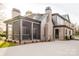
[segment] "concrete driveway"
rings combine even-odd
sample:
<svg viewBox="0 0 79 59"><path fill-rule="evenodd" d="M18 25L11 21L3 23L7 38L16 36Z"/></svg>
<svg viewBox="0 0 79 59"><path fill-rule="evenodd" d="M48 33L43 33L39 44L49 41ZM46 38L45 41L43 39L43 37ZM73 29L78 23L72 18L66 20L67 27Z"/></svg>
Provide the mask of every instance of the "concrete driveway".
<svg viewBox="0 0 79 59"><path fill-rule="evenodd" d="M37 43L22 45L13 47L5 48L0 48L0 55L7 56L62 56L60 55L65 56L75 56L79 55L79 41L77 40L69 40L67 41L59 41L45 42Z"/></svg>

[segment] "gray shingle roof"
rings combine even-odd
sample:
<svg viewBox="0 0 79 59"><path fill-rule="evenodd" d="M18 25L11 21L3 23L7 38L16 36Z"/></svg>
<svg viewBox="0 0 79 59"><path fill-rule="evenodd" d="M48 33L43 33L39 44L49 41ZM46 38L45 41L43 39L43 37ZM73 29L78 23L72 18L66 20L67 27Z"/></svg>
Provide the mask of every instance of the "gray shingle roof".
<svg viewBox="0 0 79 59"><path fill-rule="evenodd" d="M40 22L46 17L48 16L45 14L31 14L33 15L25 16L18 16L11 19L9 19L5 21L4 22L4 23L8 23L16 20L23 19L31 19L35 21L40 21Z"/></svg>
<svg viewBox="0 0 79 59"><path fill-rule="evenodd" d="M28 16L27 17L40 21L41 21L46 17L48 16L45 14L33 14Z"/></svg>

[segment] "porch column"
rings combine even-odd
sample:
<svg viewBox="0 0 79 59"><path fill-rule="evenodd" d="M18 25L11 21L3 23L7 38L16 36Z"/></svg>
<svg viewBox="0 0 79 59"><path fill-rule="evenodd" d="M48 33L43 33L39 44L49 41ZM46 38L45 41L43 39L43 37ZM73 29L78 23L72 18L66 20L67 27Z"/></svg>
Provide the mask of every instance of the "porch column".
<svg viewBox="0 0 79 59"><path fill-rule="evenodd" d="M22 30L23 32L22 27L22 19L20 19L20 27L19 25L20 29L19 28L20 32L20 35L19 44L21 44L22 36Z"/></svg>
<svg viewBox="0 0 79 59"><path fill-rule="evenodd" d="M14 40L14 23L12 23L12 40Z"/></svg>
<svg viewBox="0 0 79 59"><path fill-rule="evenodd" d="M6 24L6 39L8 39L8 24Z"/></svg>
<svg viewBox="0 0 79 59"><path fill-rule="evenodd" d="M33 42L33 21L31 24L31 38Z"/></svg>

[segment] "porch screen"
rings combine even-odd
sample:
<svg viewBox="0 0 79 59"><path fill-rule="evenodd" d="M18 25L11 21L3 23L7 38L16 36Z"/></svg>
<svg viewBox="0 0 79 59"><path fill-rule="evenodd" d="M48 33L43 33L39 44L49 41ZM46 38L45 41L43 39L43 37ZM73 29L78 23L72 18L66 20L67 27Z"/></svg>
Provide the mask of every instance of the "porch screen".
<svg viewBox="0 0 79 59"><path fill-rule="evenodd" d="M23 23L22 28L23 26L22 30L23 28L23 32L22 36L23 40L27 40L31 39L31 23L26 21L23 21Z"/></svg>

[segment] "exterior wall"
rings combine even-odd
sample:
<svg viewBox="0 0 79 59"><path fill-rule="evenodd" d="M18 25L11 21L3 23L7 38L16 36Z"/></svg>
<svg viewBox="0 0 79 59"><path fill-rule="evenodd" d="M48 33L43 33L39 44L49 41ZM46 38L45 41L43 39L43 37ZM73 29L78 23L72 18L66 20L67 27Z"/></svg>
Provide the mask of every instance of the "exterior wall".
<svg viewBox="0 0 79 59"><path fill-rule="evenodd" d="M65 21L64 20L64 25L69 26L67 27L71 27L69 22Z"/></svg>
<svg viewBox="0 0 79 59"><path fill-rule="evenodd" d="M59 29L59 39L56 40L64 40L64 28L62 27L55 27L54 30L54 39L56 39L55 36L55 30L58 29Z"/></svg>
<svg viewBox="0 0 79 59"><path fill-rule="evenodd" d="M65 36L69 36L74 34L72 33L73 31L73 30L66 28L65 29L65 34L64 32Z"/></svg>
<svg viewBox="0 0 79 59"><path fill-rule="evenodd" d="M54 30L54 39L56 39L55 36L55 30L58 29L59 29L59 39L57 40L65 40L65 36L71 37L69 36L72 35L73 35L73 30L70 29L65 27L55 27Z"/></svg>

